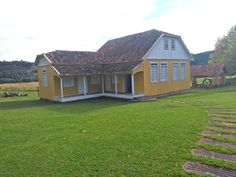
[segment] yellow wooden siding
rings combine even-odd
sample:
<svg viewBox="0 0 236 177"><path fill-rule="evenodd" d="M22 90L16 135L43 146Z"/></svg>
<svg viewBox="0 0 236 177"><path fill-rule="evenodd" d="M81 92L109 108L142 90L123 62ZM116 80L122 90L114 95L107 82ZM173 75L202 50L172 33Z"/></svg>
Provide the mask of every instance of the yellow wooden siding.
<svg viewBox="0 0 236 177"><path fill-rule="evenodd" d="M122 92L120 93L125 92L124 83L124 74L117 74L117 79L119 79L119 83L117 84L117 88L118 92ZM111 80L111 91L115 92L115 83L112 83L112 74L110 78Z"/></svg>
<svg viewBox="0 0 236 177"><path fill-rule="evenodd" d="M135 93L144 93L144 74L143 73L145 72L141 71L143 72L139 72L134 75L134 84L135 88L134 91L135 89Z"/></svg>
<svg viewBox="0 0 236 177"><path fill-rule="evenodd" d="M145 59L142 64L141 64L134 70L134 74L135 73L142 71L143 71L144 92L145 95L154 95L165 94L167 93L190 89L190 61L188 60L151 60ZM172 63L174 62L181 63L186 62L186 79L184 80L179 80L173 81L172 78ZM159 82L155 83L151 83L150 80L150 62L158 62L159 64ZM160 79L160 63L163 62L167 62L168 64L168 81L161 82ZM138 78L139 80L143 78Z"/></svg>
<svg viewBox="0 0 236 177"><path fill-rule="evenodd" d="M39 88L39 95L40 97L45 99L54 100L55 95L54 88L55 84L54 86L54 76L57 75L57 74L54 69L50 66L46 66L44 67L38 67L38 72ZM48 87L45 87L43 81L43 68L46 68L48 77Z"/></svg>
<svg viewBox="0 0 236 177"><path fill-rule="evenodd" d="M102 91L102 79L100 75L99 77L99 81L101 81L97 84L92 84L92 82L91 77L93 76L87 76L87 81L88 85L87 83L88 89L88 93L101 93Z"/></svg>

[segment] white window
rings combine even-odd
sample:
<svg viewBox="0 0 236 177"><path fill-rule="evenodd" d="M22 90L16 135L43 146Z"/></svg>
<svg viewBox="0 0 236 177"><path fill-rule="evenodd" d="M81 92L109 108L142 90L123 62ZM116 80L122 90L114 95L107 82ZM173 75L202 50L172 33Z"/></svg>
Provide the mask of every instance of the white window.
<svg viewBox="0 0 236 177"><path fill-rule="evenodd" d="M48 78L47 69L45 68L43 68L42 71L43 83L44 87L48 87Z"/></svg>
<svg viewBox="0 0 236 177"><path fill-rule="evenodd" d="M166 37L166 39L164 39L164 50L169 50L169 41Z"/></svg>
<svg viewBox="0 0 236 177"><path fill-rule="evenodd" d="M158 63L150 63L150 81L153 82L158 82L159 79L158 78L159 73L158 68Z"/></svg>
<svg viewBox="0 0 236 177"><path fill-rule="evenodd" d="M72 77L67 77L63 78L63 83L64 87L73 87L74 85L74 78Z"/></svg>
<svg viewBox="0 0 236 177"><path fill-rule="evenodd" d="M172 80L178 80L179 78L179 70L178 63L172 63Z"/></svg>
<svg viewBox="0 0 236 177"><path fill-rule="evenodd" d="M115 75L112 75L112 84L115 84ZM119 84L119 75L116 75L117 84Z"/></svg>
<svg viewBox="0 0 236 177"><path fill-rule="evenodd" d="M161 63L160 68L160 81L167 81L168 79L168 64L166 63Z"/></svg>
<svg viewBox="0 0 236 177"><path fill-rule="evenodd" d="M171 50L175 50L175 40L173 39L171 39Z"/></svg>
<svg viewBox="0 0 236 177"><path fill-rule="evenodd" d="M181 63L180 66L180 78L181 80L185 80L186 78L186 63Z"/></svg>
<svg viewBox="0 0 236 177"><path fill-rule="evenodd" d="M98 75L92 75L91 78L91 82L94 86L95 85L100 83L100 76Z"/></svg>

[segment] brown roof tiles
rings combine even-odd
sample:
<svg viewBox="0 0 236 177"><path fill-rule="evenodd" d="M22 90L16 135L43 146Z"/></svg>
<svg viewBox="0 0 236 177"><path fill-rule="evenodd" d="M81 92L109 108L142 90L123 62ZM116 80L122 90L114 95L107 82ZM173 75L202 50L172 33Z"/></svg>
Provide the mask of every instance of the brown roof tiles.
<svg viewBox="0 0 236 177"><path fill-rule="evenodd" d="M141 63L143 58L148 51L161 35L164 34L173 35L171 34L156 30L150 30L148 31L131 35L111 40L107 42L96 52L67 51L59 50L43 54L37 56L36 60L44 55L50 60L52 65L58 70L61 75L69 75L88 74L92 74L104 72L105 73L113 73L130 72L140 63Z"/></svg>
<svg viewBox="0 0 236 177"><path fill-rule="evenodd" d="M207 65L191 65L191 76L194 77L207 77L218 76L225 72L225 69L224 64L209 64Z"/></svg>

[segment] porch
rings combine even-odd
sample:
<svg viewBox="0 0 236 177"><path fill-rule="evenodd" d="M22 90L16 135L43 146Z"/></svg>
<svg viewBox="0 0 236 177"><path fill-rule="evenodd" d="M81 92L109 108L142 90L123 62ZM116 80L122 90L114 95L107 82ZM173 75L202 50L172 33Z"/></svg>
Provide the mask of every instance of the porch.
<svg viewBox="0 0 236 177"><path fill-rule="evenodd" d="M69 76L59 77L58 83L57 89L58 87L58 93L54 100L57 101L62 102L66 102L87 99L101 97L106 96L104 97L109 97L125 99L133 99L135 98L144 96L143 92L140 92L140 90L135 91L135 83L139 83L139 85L142 81L137 80L136 82L135 79L135 75L133 74L101 74L99 75L93 75L73 76ZM68 89L65 84L68 80L69 77L71 77L73 82L74 83L70 85L74 87L74 92L68 92Z"/></svg>

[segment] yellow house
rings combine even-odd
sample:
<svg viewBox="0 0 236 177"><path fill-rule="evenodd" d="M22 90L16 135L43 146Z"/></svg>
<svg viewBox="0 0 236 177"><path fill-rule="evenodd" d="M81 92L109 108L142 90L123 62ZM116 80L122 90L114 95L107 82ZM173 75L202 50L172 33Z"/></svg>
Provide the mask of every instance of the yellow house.
<svg viewBox="0 0 236 177"><path fill-rule="evenodd" d="M134 99L140 97L164 95L189 91L190 87L190 65L191 55L180 36L160 31L155 29L111 40L105 43L98 51L94 52L68 51L55 51L38 55L35 62L38 68L39 90L39 95L42 99L46 99L55 101L64 102L92 98L103 96L122 98L129 99Z"/></svg>

